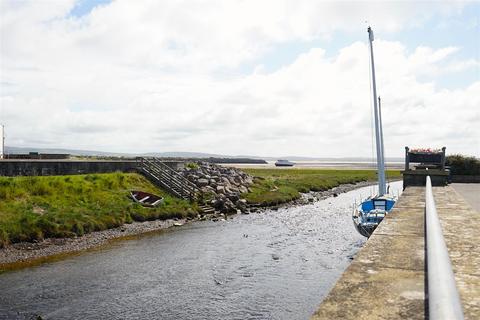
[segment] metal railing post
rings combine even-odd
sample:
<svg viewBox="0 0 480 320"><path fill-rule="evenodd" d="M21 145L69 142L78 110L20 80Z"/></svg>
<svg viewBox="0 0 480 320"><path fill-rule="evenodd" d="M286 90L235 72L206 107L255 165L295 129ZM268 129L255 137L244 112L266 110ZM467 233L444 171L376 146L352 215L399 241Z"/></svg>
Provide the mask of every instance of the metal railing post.
<svg viewBox="0 0 480 320"><path fill-rule="evenodd" d="M460 298L457 290L450 260L434 201L431 180L428 175L426 179L425 199L426 231L427 264L428 286L429 319L449 319L464 319Z"/></svg>

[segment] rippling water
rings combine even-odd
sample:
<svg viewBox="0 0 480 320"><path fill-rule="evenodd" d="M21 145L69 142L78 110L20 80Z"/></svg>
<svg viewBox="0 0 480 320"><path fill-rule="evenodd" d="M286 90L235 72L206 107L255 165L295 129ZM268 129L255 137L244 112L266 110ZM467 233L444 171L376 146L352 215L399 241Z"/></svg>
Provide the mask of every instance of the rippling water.
<svg viewBox="0 0 480 320"><path fill-rule="evenodd" d="M313 204L242 216L223 222L198 222L131 240L116 242L110 246L63 260L0 275L0 319L27 319L36 313L46 319L308 319L350 262L350 257L356 253L366 240L355 231L351 219L352 203L371 193L372 186L345 193ZM401 181L391 185L397 193L401 188Z"/></svg>

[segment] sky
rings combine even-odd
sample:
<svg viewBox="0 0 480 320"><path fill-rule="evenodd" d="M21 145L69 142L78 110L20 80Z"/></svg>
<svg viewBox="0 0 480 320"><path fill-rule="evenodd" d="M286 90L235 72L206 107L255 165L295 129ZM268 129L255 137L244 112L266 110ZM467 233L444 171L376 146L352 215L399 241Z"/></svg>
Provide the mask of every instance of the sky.
<svg viewBox="0 0 480 320"><path fill-rule="evenodd" d="M447 152L480 157L480 2L446 1L385 1L243 0L161 0L43 0L21 1L0 0L0 123L5 125L6 145L20 147L62 148L132 153L186 151L232 155L338 157L373 157L372 102L367 27L371 25L375 33L374 50L378 92L381 97L385 152L387 157L403 157L405 146L427 148L447 147Z"/></svg>

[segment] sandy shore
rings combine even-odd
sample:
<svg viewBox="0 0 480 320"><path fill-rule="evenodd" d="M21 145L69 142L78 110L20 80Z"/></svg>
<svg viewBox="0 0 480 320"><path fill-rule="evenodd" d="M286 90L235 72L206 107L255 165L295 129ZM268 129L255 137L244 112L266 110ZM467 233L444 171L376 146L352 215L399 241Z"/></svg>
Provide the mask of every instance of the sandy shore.
<svg viewBox="0 0 480 320"><path fill-rule="evenodd" d="M152 232L168 228L173 227L175 223L183 224L187 222L186 220L155 220L157 221L135 222L117 228L94 232L75 238L51 238L38 242L33 243L29 242L16 243L0 249L0 272L6 270L20 268L37 264L50 260L107 244L111 240ZM311 192L303 194L301 198L275 207L267 208L260 208L262 210L295 205L302 205L317 201L359 188L375 184L375 182L361 182L356 184L345 184L326 191L318 192ZM252 211L257 211L258 209L252 207Z"/></svg>
<svg viewBox="0 0 480 320"><path fill-rule="evenodd" d="M280 170L291 169L329 169L362 170L375 170L377 165L376 162L366 161L362 162L346 161L293 161L296 165L292 167L275 167L275 161L268 161L264 164L220 164L223 166L233 167L243 169L276 169ZM386 162L386 170L402 170L404 167L404 162Z"/></svg>

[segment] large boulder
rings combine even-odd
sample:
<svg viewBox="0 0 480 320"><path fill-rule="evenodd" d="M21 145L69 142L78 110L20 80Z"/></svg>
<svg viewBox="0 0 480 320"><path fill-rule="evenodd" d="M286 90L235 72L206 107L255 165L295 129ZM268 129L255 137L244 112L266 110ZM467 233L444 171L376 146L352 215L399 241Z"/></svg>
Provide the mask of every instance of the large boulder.
<svg viewBox="0 0 480 320"><path fill-rule="evenodd" d="M216 193L219 194L223 194L227 193L225 191L225 187L220 185L219 184L216 188Z"/></svg>
<svg viewBox="0 0 480 320"><path fill-rule="evenodd" d="M235 203L236 202L240 199L239 194L237 193L233 193L233 192L229 194L228 193L227 198L230 200Z"/></svg>
<svg viewBox="0 0 480 320"><path fill-rule="evenodd" d="M228 199L224 202L224 205L222 209L221 210L222 213L226 213L235 214L237 213L237 210L233 202Z"/></svg>
<svg viewBox="0 0 480 320"><path fill-rule="evenodd" d="M247 187L246 187L242 185L242 186L239 187L239 192L242 193L247 193L248 191Z"/></svg>
<svg viewBox="0 0 480 320"><path fill-rule="evenodd" d="M237 200L235 204L238 209L243 213L247 211L248 209L247 205L247 201L244 199L241 199Z"/></svg>
<svg viewBox="0 0 480 320"><path fill-rule="evenodd" d="M188 174L187 179L192 182L194 182L198 180L200 178L196 175L192 174Z"/></svg>
<svg viewBox="0 0 480 320"><path fill-rule="evenodd" d="M238 185L242 185L244 182L241 176L239 175L238 175L234 177L234 182Z"/></svg>
<svg viewBox="0 0 480 320"><path fill-rule="evenodd" d="M197 186L202 187L209 185L209 180L204 178L201 178L197 180L196 183Z"/></svg>
<svg viewBox="0 0 480 320"><path fill-rule="evenodd" d="M209 186L203 186L205 187L201 187L201 191L204 193L215 193L215 191L213 187Z"/></svg>
<svg viewBox="0 0 480 320"><path fill-rule="evenodd" d="M223 184L227 186L231 184L229 179L227 177L223 176L221 177L222 183Z"/></svg>

